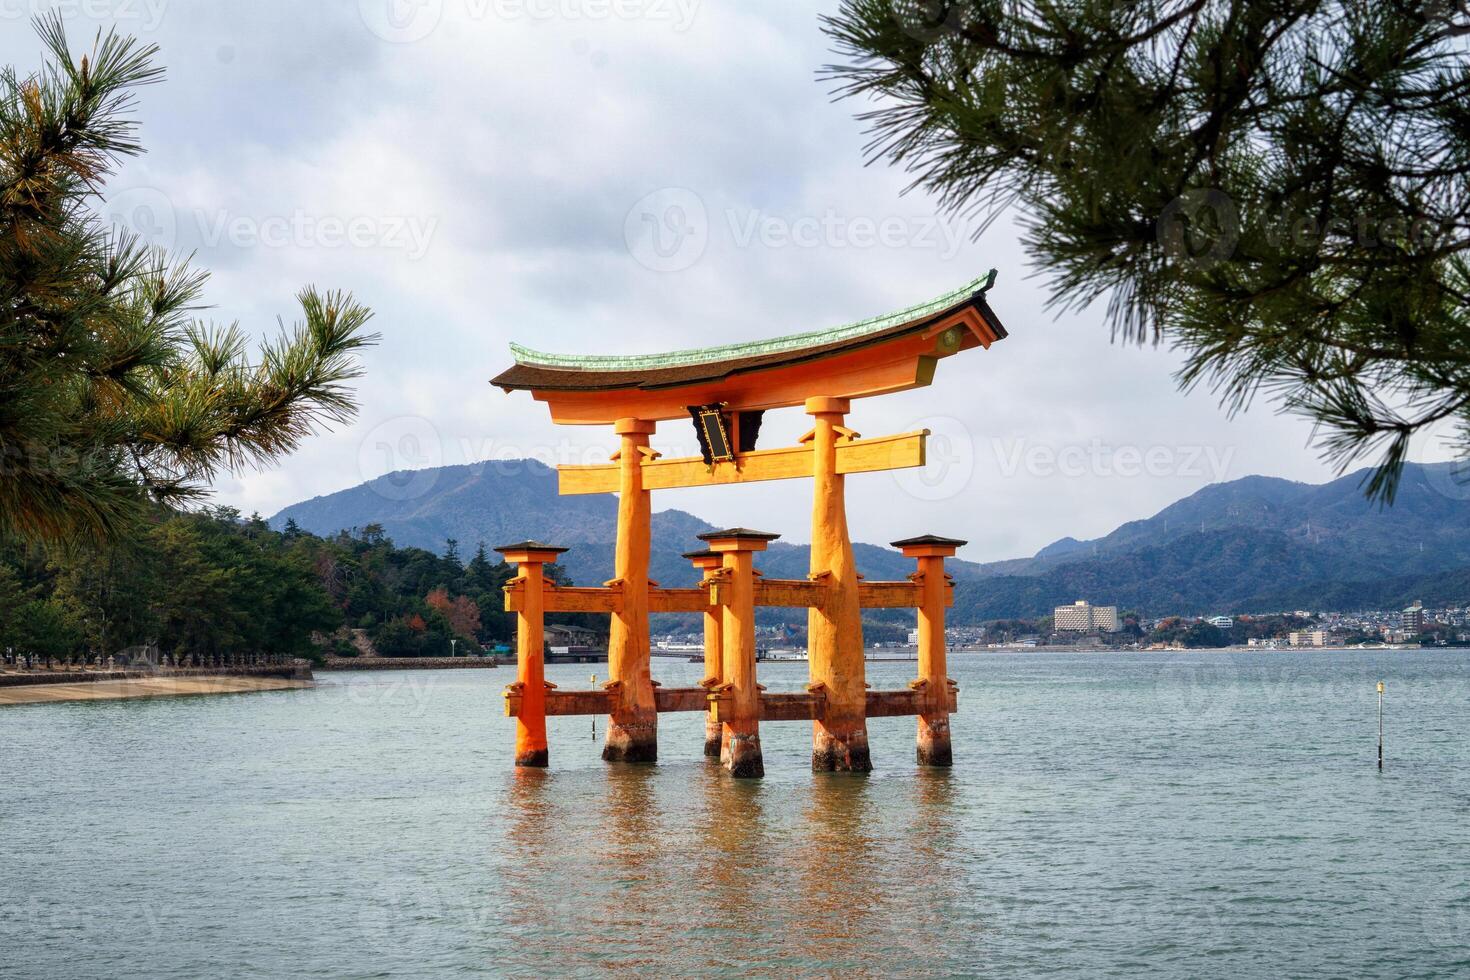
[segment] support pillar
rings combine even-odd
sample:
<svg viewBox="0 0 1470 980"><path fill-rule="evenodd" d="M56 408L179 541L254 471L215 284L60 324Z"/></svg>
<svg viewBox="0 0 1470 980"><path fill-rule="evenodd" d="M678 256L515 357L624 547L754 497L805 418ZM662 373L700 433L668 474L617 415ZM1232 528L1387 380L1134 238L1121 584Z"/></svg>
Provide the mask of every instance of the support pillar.
<svg viewBox="0 0 1470 980"><path fill-rule="evenodd" d="M710 690L721 685L723 677L723 654L721 638L723 611L718 605L711 604L706 606L703 617L704 659L705 670L700 685ZM684 554L694 567L702 572L704 589L709 590L723 562L721 555L711 550L703 550ZM707 712L704 756L718 758L722 756L722 727L713 703Z"/></svg>
<svg viewBox="0 0 1470 980"><path fill-rule="evenodd" d="M614 691L603 756L609 762L654 762L657 757L657 715L650 668L648 605L648 567L650 554L651 512L650 494L643 486L642 465L645 459L657 456L649 447L649 436L654 430L655 422L625 417L614 424L622 442L617 458L621 469L614 578L622 584L623 610L611 616L609 642L609 689Z"/></svg>
<svg viewBox="0 0 1470 980"><path fill-rule="evenodd" d="M711 690L717 697L715 704L722 726L722 763L736 777L760 777L764 775L763 759L759 735L760 693L756 676L756 658L753 553L762 550L780 535L739 528L733 528L699 535L722 560L716 597L721 608L722 682Z"/></svg>
<svg viewBox="0 0 1470 980"><path fill-rule="evenodd" d="M919 569L911 576L922 588L917 620L918 658L918 678L910 685L919 692L923 707L918 718L916 758L920 766L947 767L952 766L952 747L949 720L950 681L947 675L947 649L945 633L946 577L943 561L967 541L927 535L893 542L908 557L916 559Z"/></svg>
<svg viewBox="0 0 1470 980"><path fill-rule="evenodd" d="M517 686L521 695L521 705L517 715L515 765L545 768L549 762L546 722L545 695L547 687L544 675L544 565L555 561L566 549L529 541L496 547L506 560L518 566L518 576L511 586L524 592L517 616Z"/></svg>
<svg viewBox="0 0 1470 980"><path fill-rule="evenodd" d="M836 472L836 446L857 435L842 425L850 406L846 398L815 397L806 399L805 410L816 419L810 437L814 452L814 503L810 561L811 579L827 582L829 590L824 607L809 609L808 640L810 682L825 687L827 705L824 717L813 722L813 771L871 771L866 722L866 682L858 578L845 515L845 478Z"/></svg>

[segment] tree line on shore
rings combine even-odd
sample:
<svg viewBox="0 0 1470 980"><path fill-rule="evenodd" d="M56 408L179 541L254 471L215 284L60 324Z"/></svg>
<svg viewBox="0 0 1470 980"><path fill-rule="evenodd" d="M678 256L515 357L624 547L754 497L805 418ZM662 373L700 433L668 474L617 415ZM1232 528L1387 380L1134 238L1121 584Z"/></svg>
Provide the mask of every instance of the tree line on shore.
<svg viewBox="0 0 1470 980"><path fill-rule="evenodd" d="M133 647L155 643L161 656L213 658L276 652L315 659L327 654L357 656L350 630L358 630L380 655L410 657L478 653L514 638L514 618L502 611L502 587L515 571L479 546L466 562L452 539L442 554L396 546L376 524L322 538L289 524L277 532L258 516L244 518L233 508L215 507L184 513L160 510L141 537L100 547L58 548L14 542L0 547L0 652L46 661L105 657Z"/></svg>

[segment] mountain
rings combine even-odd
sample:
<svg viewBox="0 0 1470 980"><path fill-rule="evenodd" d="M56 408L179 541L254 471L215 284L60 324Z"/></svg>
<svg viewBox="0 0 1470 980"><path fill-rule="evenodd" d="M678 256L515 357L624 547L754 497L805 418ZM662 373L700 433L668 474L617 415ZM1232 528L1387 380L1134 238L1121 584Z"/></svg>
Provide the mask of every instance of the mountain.
<svg viewBox="0 0 1470 980"><path fill-rule="evenodd" d="M471 552L481 542L488 547L531 538L571 548L560 563L576 584L597 584L612 578L618 502L612 494L559 496L555 471L535 460L511 460L391 473L356 487L288 506L269 520L278 530L291 518L303 529L321 535L377 523L396 544L442 552L449 537L458 540L462 552ZM684 511L666 510L653 513L650 576L668 587L693 585L699 576L680 554L703 547L696 535L716 527ZM913 571L913 563L892 549L857 543L854 554L861 571L871 579L901 579ZM757 560L758 567L770 577L805 578L809 567L809 548L776 541ZM977 575L979 566L962 561L960 574Z"/></svg>
<svg viewBox="0 0 1470 980"><path fill-rule="evenodd" d="M1470 487L1458 478L1455 464L1408 464L1395 505L1385 509L1362 498L1361 471L1321 485L1257 476L1211 485L1142 520L1131 521L1098 539L1061 538L1030 557L989 563L950 562L957 584L954 623L1047 615L1054 606L1084 598L1152 615L1399 606L1414 598L1449 604L1470 603ZM554 470L531 460L516 460L393 473L357 487L287 507L270 520L278 528L290 519L318 535L377 523L398 543L442 551L447 537L458 539L462 551L532 537L571 547L562 563L575 583L591 584L612 578L617 499L611 495L558 496ZM696 576L680 553L699 547L696 535L714 526L681 510L654 513L651 576L666 586L690 585ZM889 547L854 544L859 569L870 579L902 579L913 565ZM776 541L758 562L771 577L804 578L808 568L808 548Z"/></svg>

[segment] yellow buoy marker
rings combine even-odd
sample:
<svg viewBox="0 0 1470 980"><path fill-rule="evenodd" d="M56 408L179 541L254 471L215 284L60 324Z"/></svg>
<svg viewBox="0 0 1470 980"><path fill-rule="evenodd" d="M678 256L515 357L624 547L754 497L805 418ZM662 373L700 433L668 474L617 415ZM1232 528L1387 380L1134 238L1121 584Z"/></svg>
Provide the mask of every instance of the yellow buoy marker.
<svg viewBox="0 0 1470 980"><path fill-rule="evenodd" d="M1383 703L1385 687L1384 682L1380 681L1377 684L1377 690L1379 702L1378 707L1378 766L1379 770L1383 770Z"/></svg>

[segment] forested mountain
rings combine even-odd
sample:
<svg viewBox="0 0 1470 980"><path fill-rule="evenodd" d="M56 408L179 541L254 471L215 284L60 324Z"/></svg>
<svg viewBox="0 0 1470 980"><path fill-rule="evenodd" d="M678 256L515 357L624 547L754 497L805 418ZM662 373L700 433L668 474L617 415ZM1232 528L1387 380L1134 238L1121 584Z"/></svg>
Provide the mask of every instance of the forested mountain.
<svg viewBox="0 0 1470 980"><path fill-rule="evenodd" d="M1044 615L1055 605L1081 598L1133 608L1150 615L1387 605L1413 598L1457 603L1470 566L1470 485L1459 479L1451 464L1409 464L1395 506L1383 509L1362 497L1360 472L1318 486L1256 475L1204 488L1147 518L1131 521L1098 540L1060 539L1029 558L987 563L951 562L958 584L955 622ZM290 506L271 519L276 528L293 518L301 528L323 535L376 522L399 544L441 552L446 538L456 538L466 548L532 536L571 547L563 563L570 580L590 585L611 577L617 506L613 495L559 497L554 471L534 461L510 461L393 474L351 489ZM694 574L678 554L698 546L695 535L713 526L681 510L654 514L652 576L666 585L690 585ZM858 544L858 565L870 579L903 578L912 565L890 548ZM778 542L759 558L766 575L801 578L807 571L807 548Z"/></svg>

